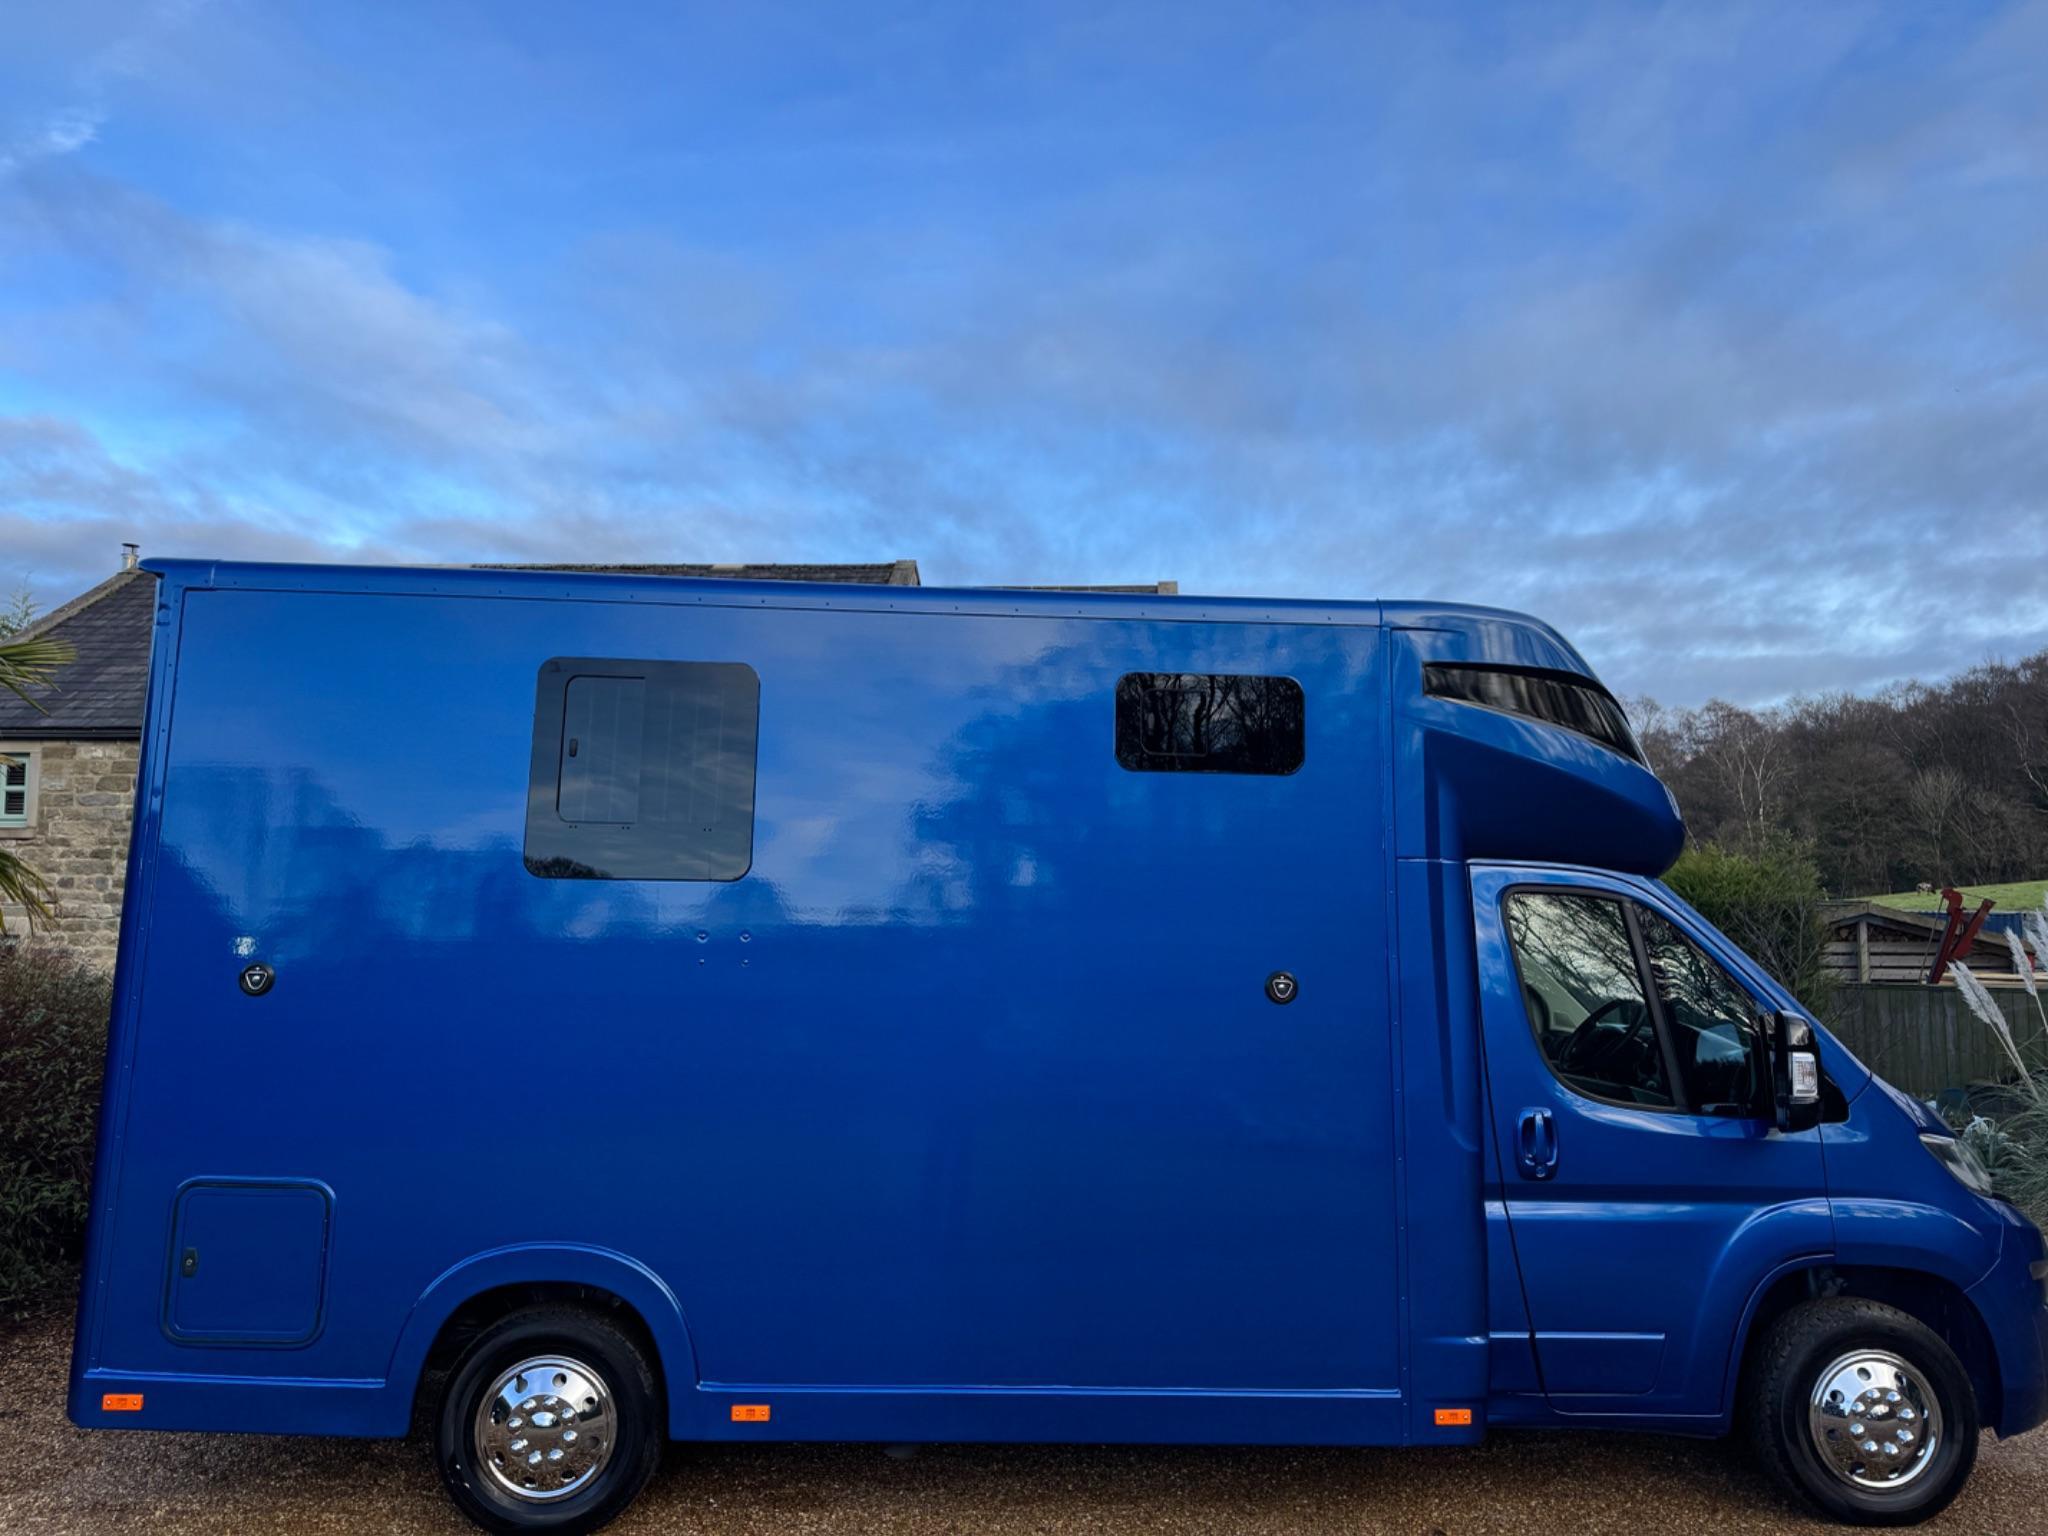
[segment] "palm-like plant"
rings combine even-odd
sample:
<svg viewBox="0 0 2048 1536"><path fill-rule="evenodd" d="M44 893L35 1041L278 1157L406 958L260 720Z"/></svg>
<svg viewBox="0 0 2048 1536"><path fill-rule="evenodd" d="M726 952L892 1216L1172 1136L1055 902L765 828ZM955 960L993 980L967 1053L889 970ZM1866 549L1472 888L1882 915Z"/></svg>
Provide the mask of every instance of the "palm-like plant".
<svg viewBox="0 0 2048 1536"><path fill-rule="evenodd" d="M67 643L46 637L0 640L0 685L43 712L43 706L30 690L49 686L57 670L74 659L74 651ZM41 876L4 847L0 847L0 904L15 903L27 910L31 921L49 918L48 886ZM0 933L5 931L4 912L0 912Z"/></svg>

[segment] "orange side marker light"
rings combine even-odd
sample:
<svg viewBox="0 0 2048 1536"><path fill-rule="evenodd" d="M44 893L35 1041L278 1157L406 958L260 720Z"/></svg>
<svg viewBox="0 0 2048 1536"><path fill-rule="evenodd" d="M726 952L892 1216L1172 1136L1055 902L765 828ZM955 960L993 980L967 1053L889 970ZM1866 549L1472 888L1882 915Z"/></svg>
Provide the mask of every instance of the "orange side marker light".
<svg viewBox="0 0 2048 1536"><path fill-rule="evenodd" d="M143 1409L144 1397L139 1393L107 1393L102 1396L102 1412L139 1412Z"/></svg>
<svg viewBox="0 0 2048 1536"><path fill-rule="evenodd" d="M1439 1426L1470 1426L1473 1421L1473 1411L1468 1408L1437 1408L1434 1416L1435 1424Z"/></svg>
<svg viewBox="0 0 2048 1536"><path fill-rule="evenodd" d="M765 1423L769 1421L771 1416L771 1406L764 1404L733 1404L730 1410L731 1422Z"/></svg>

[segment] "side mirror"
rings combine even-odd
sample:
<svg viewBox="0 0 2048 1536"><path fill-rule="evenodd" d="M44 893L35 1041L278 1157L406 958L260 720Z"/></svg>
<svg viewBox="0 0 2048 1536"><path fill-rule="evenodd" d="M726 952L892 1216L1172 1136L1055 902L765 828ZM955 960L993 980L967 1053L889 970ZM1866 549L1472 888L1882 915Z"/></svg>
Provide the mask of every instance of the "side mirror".
<svg viewBox="0 0 2048 1536"><path fill-rule="evenodd" d="M1797 1014L1781 1010L1768 1017L1771 1050L1776 1124L1781 1131L1796 1132L1818 1126L1822 1115L1820 1069L1810 1024Z"/></svg>

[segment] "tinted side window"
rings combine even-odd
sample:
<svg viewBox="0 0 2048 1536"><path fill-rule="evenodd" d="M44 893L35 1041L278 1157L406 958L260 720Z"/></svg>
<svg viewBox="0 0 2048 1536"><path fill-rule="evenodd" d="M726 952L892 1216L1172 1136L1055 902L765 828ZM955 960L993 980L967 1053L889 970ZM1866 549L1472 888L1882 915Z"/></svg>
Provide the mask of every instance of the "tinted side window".
<svg viewBox="0 0 2048 1536"><path fill-rule="evenodd" d="M1622 708L1604 688L1591 679L1542 669L1484 665L1435 663L1424 666L1425 693L1554 724L1584 735L1637 762L1645 761Z"/></svg>
<svg viewBox="0 0 2048 1536"><path fill-rule="evenodd" d="M1551 1068L1569 1086L1593 1097L1657 1107L1674 1105L1658 1031L1644 990L1622 906L1618 900L1573 893L1518 892L1509 898L1506 908L1508 929L1532 1031Z"/></svg>
<svg viewBox="0 0 2048 1536"><path fill-rule="evenodd" d="M1232 773L1266 775L1290 775L1302 765L1305 748L1304 696L1300 684L1289 678L1246 675L1135 673L1120 678L1116 692L1116 754L1121 765L1131 771Z"/></svg>
<svg viewBox="0 0 2048 1536"><path fill-rule="evenodd" d="M525 838L525 864L532 873L549 878L692 880L734 880L745 874L751 863L759 686L752 668L736 663L653 662L610 658L557 658L542 666L538 683Z"/></svg>
<svg viewBox="0 0 2048 1536"><path fill-rule="evenodd" d="M1757 1006L1725 971L1661 915L1642 908L1642 930L1653 979L1670 1028L1688 1106L1696 1113L1742 1115L1764 1113L1766 1076L1756 1022Z"/></svg>

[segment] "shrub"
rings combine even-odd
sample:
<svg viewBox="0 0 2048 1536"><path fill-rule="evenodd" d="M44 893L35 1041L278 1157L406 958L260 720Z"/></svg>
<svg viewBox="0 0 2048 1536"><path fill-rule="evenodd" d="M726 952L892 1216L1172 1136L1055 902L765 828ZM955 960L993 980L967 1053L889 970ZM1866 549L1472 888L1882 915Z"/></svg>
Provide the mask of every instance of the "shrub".
<svg viewBox="0 0 2048 1536"><path fill-rule="evenodd" d="M1824 1016L1833 986L1823 962L1827 934L1821 911L1824 895L1814 862L1805 846L1786 840L1769 841L1753 853L1737 852L1709 843L1687 848L1664 878L1672 888L1818 1016Z"/></svg>
<svg viewBox="0 0 2048 1536"><path fill-rule="evenodd" d="M1992 1171L1998 1192L2023 1210L2035 1223L2048 1226L2048 1105L2035 1103L2005 1118L1998 1127L2002 1140Z"/></svg>
<svg viewBox="0 0 2048 1536"><path fill-rule="evenodd" d="M1997 1004L1965 963L1952 966L1956 984L1972 1014L1993 1033L2015 1066L2015 1079L2026 1091L2013 1091L1996 1123L1975 1119L1963 1132L1991 1173L1996 1190L2040 1224L2048 1223L2048 1092L2044 1092L2045 1073L2027 1059ZM2023 913L2024 940L2008 930L2006 937L2013 969L2044 1025L2048 1025L2048 1005L2043 1002L2041 976L2048 971L2048 897L2039 911Z"/></svg>
<svg viewBox="0 0 2048 1536"><path fill-rule="evenodd" d="M105 975L57 950L0 942L0 1300L13 1301L32 1294L80 1257L111 994Z"/></svg>

